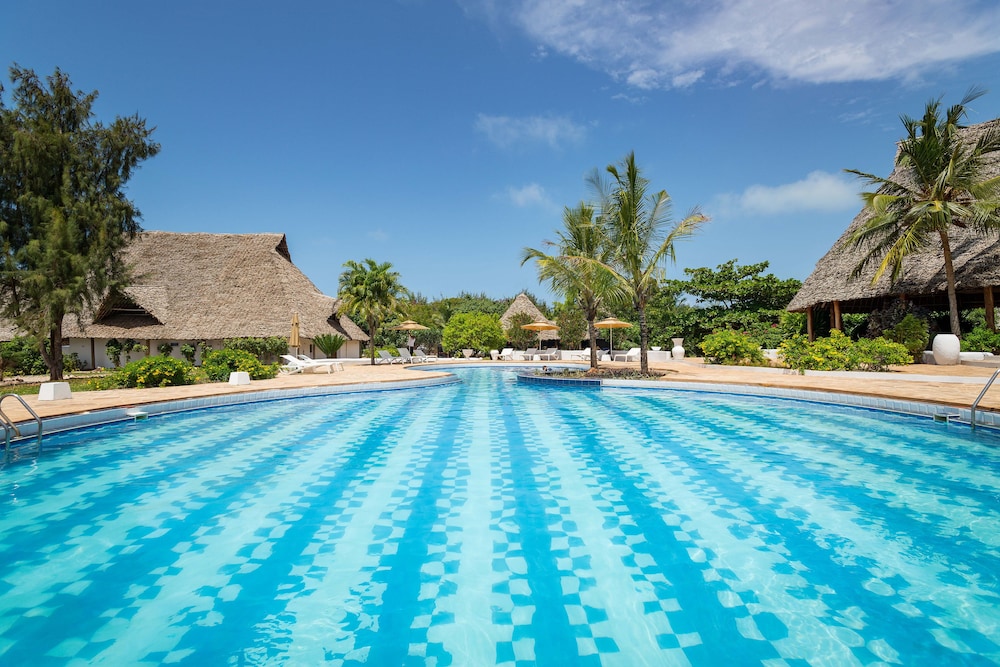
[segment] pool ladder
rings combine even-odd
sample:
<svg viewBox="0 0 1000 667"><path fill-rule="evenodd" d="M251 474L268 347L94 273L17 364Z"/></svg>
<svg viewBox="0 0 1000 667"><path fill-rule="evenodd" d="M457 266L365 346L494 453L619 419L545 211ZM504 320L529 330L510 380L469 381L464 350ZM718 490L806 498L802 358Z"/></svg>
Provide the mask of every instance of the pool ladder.
<svg viewBox="0 0 1000 667"><path fill-rule="evenodd" d="M1000 369L997 369L992 375L978 396L972 404L970 410L970 426L973 431L976 426L976 412L978 405L989 389L1000 374Z"/></svg>
<svg viewBox="0 0 1000 667"><path fill-rule="evenodd" d="M0 396L0 422L5 430L5 435L3 455L0 459L0 463L7 464L11 459L11 434L13 433L16 438L22 437L18 427L2 410L2 404L5 399L12 397L16 399L21 405L32 417L36 424L36 457L41 454L42 448L42 432L43 430L42 421L35 411L31 408L21 396L13 393L7 393Z"/></svg>

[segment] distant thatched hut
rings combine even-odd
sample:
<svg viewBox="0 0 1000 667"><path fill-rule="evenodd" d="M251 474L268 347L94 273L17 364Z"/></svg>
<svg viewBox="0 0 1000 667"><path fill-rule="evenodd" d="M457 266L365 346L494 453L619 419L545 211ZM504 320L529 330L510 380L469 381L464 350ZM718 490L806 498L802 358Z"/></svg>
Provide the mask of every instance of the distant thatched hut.
<svg viewBox="0 0 1000 667"><path fill-rule="evenodd" d="M525 293L520 293L514 300L501 317L500 320L502 328L506 331L511 325L511 321L514 316L522 313L527 314L533 322L540 319L547 320L544 315ZM546 330L540 332L540 339L543 341L555 341L559 339L559 333L555 330Z"/></svg>
<svg viewBox="0 0 1000 667"><path fill-rule="evenodd" d="M852 234L870 219L871 212L863 208L830 251L820 259L813 272L787 307L791 312L806 312L809 316L810 337L812 337L812 315L818 309L830 309L832 327L842 329L841 314L855 312L870 312L893 300L902 298L933 309L948 310L948 300L943 254L938 243L905 259L901 278L892 284L887 274L873 285L871 281L878 264L869 265L859 277L851 279L851 274L863 256L863 248L854 249L847 243ZM986 307L988 325L994 328L994 289L1000 285L1000 239L997 235L981 236L970 230L952 228L950 237L960 309ZM974 141L984 129L1000 127L1000 118L966 128L961 132L970 141ZM995 155L986 170L989 176L1000 175L1000 156ZM892 179L901 178L899 169L892 173Z"/></svg>
<svg viewBox="0 0 1000 667"><path fill-rule="evenodd" d="M338 314L339 300L321 293L313 283L292 263L284 234L235 234L152 232L142 232L125 249L125 262L133 268L133 281L121 294L108 295L93 313L67 317L64 322L64 334L70 349L91 367L112 365L104 349L108 339L134 339L147 346L152 355L163 342L175 345L205 341L219 349L224 338L290 336L293 313L299 314L301 350L316 354L310 340L321 333L338 334L348 339L339 355L343 357L360 357L360 342L369 338L351 319Z"/></svg>

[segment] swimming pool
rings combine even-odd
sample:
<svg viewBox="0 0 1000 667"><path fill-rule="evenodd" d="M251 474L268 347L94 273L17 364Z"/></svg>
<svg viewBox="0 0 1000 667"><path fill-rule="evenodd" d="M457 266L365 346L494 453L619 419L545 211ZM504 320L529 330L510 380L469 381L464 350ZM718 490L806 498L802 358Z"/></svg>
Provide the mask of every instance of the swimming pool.
<svg viewBox="0 0 1000 667"><path fill-rule="evenodd" d="M519 387L511 371L457 369L462 385L279 401L198 411L47 436L41 460L0 470L0 664L605 665L975 665L1000 663L1000 454L997 437L890 414L789 401L690 392Z"/></svg>

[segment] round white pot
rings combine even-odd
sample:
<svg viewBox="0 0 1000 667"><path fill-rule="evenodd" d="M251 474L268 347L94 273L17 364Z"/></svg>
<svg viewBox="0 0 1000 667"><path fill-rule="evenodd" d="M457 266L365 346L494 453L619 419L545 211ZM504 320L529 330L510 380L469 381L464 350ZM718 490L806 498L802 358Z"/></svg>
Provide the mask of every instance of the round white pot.
<svg viewBox="0 0 1000 667"><path fill-rule="evenodd" d="M932 345L932 350L935 364L940 365L956 365L960 363L960 342L958 337L953 334L939 334L935 336Z"/></svg>

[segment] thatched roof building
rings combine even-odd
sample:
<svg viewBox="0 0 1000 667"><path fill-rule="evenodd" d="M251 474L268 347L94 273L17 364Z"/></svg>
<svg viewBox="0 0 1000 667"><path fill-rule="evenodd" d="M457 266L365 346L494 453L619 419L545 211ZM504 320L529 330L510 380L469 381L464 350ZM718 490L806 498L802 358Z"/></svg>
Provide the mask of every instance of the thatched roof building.
<svg viewBox="0 0 1000 667"><path fill-rule="evenodd" d="M851 279L852 272L864 255L864 248L852 248L847 242L854 232L871 218L871 212L863 208L830 251L819 260L814 271L806 280L786 309L795 312L808 312L820 308L830 308L832 315L831 320L839 329L840 314L844 312L870 312L889 300L903 298L932 308L946 310L948 306L943 255L939 242L904 260L902 276L892 284L887 273L874 286L871 281L877 268L877 263L870 264L858 278ZM981 236L970 230L953 228L950 237L960 308L987 307L989 312L993 305L993 289L1000 284L1000 235ZM961 132L972 142L987 128L1000 129L1000 118L966 128ZM1000 175L1000 155L995 155L986 172L991 176ZM893 180L901 178L900 169L895 169L892 175Z"/></svg>
<svg viewBox="0 0 1000 667"><path fill-rule="evenodd" d="M522 313L527 314L533 322L540 319L548 321L547 319L537 306L535 305L525 293L520 293L514 300L508 308L500 318L502 328L506 331L511 326L511 320L514 316ZM559 334L557 330L545 330L540 332L540 339L543 341L553 341L559 339Z"/></svg>
<svg viewBox="0 0 1000 667"><path fill-rule="evenodd" d="M339 334L347 340L339 356L359 356L361 343L370 337L349 318L338 314L339 299L324 295L292 262L283 233L243 234L182 233L152 231L139 234L126 248L123 256L133 272L132 283L119 294L108 295L93 312L64 318L63 335L71 350L92 367L112 365L103 348L108 339L134 339L148 346L150 354L155 354L158 343L207 342L217 348L225 338L252 337L290 337L293 315L298 313L303 351L316 352L309 344L319 334ZM6 323L0 324L0 334L9 340L18 333Z"/></svg>

